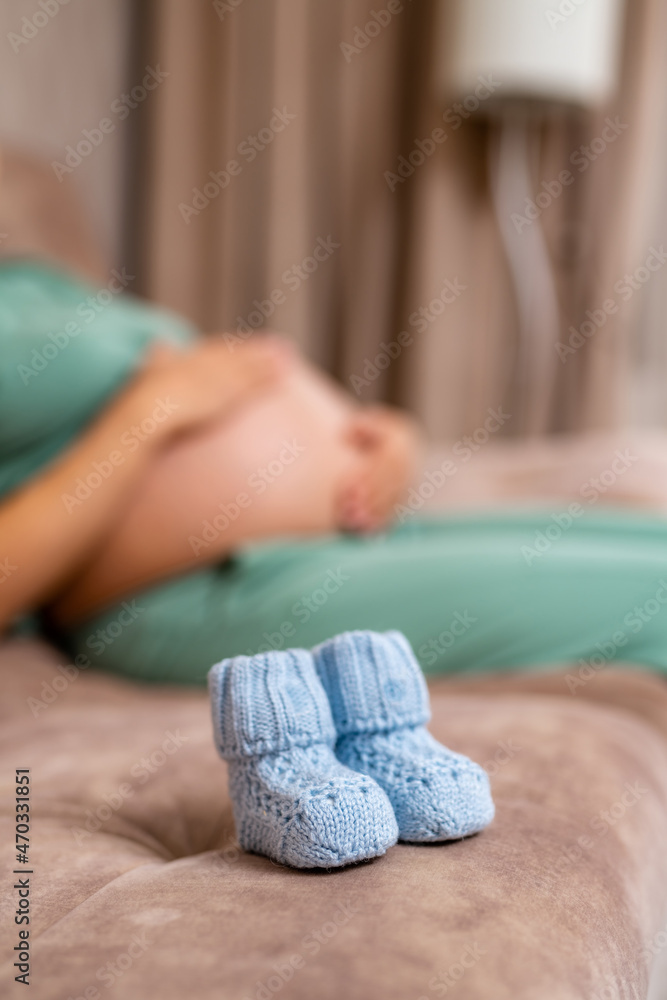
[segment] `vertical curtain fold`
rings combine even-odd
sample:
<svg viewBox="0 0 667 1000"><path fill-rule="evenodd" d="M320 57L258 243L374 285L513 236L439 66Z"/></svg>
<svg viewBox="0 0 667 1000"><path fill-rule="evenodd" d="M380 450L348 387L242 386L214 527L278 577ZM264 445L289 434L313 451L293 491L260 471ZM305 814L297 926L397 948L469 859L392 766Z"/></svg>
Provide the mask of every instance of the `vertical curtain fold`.
<svg viewBox="0 0 667 1000"><path fill-rule="evenodd" d="M187 314L206 329L253 329L262 323L288 332L309 354L367 400L386 398L414 409L433 439L452 439L481 425L491 407L513 414L504 431L521 433L522 390L515 377L518 346L516 303L489 191L487 159L492 125L481 115L453 128L442 123L446 104L436 82L445 54L437 24L446 0L397 5L388 23L366 31L380 7L371 0L190 0L162 0L151 5L150 53L171 76L151 101L149 131L153 155L146 162L145 199L140 220L145 236L142 287L152 297ZM570 166L572 152L599 134L608 115L630 123L616 141L541 216L561 305L561 342L613 293L614 282L641 264L650 247L651 209L660 186L661 136L657 127L665 81L665 12L659 0L635 0L628 6L622 84L614 105L595 115L563 111L544 122L540 161L534 165L534 187ZM641 303L639 292L588 342L564 361L556 352L539 392L554 393L544 431L613 426L627 417L622 407L632 375L632 351ZM437 127L446 129L448 138L407 177L393 182L400 160ZM387 366L384 347L403 331L413 338ZM234 159L239 166L224 186L214 180Z"/></svg>

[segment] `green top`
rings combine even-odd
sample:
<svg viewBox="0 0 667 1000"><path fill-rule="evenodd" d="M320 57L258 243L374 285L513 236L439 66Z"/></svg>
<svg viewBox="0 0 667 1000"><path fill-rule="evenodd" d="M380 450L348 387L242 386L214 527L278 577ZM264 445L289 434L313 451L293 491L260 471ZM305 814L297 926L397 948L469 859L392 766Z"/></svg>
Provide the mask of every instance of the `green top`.
<svg viewBox="0 0 667 1000"><path fill-rule="evenodd" d="M181 318L137 300L125 291L133 279L124 269L111 271L108 284L98 288L80 281L51 266L25 259L14 259L0 265L0 496L10 492L46 465L72 441L139 366L149 343L157 337L182 344L193 337L194 330Z"/></svg>

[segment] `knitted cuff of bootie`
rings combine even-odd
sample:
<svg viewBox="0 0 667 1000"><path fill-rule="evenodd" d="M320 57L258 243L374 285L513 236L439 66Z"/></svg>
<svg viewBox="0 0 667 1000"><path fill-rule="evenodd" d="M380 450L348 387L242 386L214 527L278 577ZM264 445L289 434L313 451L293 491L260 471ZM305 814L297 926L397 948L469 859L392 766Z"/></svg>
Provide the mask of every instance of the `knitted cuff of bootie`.
<svg viewBox="0 0 667 1000"><path fill-rule="evenodd" d="M338 736L335 751L338 758L350 768L373 777L389 796L398 822L400 840L422 842L456 839L481 831L495 815L488 778L484 770L467 758L449 750L433 738L423 725L430 717L427 685L407 639L399 632L376 633L359 631L341 634L315 648L313 654L315 665L329 699Z"/></svg>
<svg viewBox="0 0 667 1000"><path fill-rule="evenodd" d="M353 772L337 760L332 750L336 733L326 695L314 669L311 655L303 649L226 659L212 668L209 679L215 738L220 755L229 761L230 790L240 846L294 867L336 867L380 855L397 840L398 830L388 797L371 778Z"/></svg>
<svg viewBox="0 0 667 1000"><path fill-rule="evenodd" d="M406 637L398 631L379 633L367 631L344 632L313 649L315 666L328 697L338 737L346 735L387 731L400 727L424 725L430 718L429 694L425 680Z"/></svg>
<svg viewBox="0 0 667 1000"><path fill-rule="evenodd" d="M216 744L221 757L228 760L280 752L317 743L334 744L336 733L326 695L314 669L311 656L306 650L291 650L284 652L274 651L254 656L239 656L224 660L212 668L208 676Z"/></svg>

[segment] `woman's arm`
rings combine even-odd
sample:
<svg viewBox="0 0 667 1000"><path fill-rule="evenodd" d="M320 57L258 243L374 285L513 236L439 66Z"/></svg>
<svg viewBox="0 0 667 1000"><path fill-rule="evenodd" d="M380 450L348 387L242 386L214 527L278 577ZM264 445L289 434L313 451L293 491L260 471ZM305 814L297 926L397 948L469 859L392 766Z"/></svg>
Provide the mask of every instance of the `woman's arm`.
<svg viewBox="0 0 667 1000"><path fill-rule="evenodd" d="M184 355L161 348L140 375L111 403L77 442L56 463L0 505L0 565L4 566L4 582L0 582L0 632L19 614L49 600L94 551L121 516L136 484L166 441L229 410L275 378L284 366L285 348L269 339L246 345L231 353L223 342L214 338ZM77 491L77 480L86 478L97 472L96 487Z"/></svg>

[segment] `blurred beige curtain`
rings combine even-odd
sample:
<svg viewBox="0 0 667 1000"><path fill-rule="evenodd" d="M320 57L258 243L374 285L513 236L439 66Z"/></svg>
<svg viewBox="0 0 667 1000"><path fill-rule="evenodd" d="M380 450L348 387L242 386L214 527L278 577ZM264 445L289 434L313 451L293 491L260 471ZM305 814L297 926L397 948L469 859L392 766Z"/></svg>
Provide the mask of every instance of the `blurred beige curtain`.
<svg viewBox="0 0 667 1000"><path fill-rule="evenodd" d="M287 332L362 399L385 398L411 407L425 423L433 440L449 440L482 424L490 406L512 414L503 430L520 434L523 389L513 376L517 361L516 305L489 192L487 161L492 125L474 116L449 135L410 177L394 180L401 157L443 123L444 103L434 84L436 63L444 57L437 27L439 0L275 0L154 0L136 5L138 57L170 74L144 110L137 159L142 194L133 211L143 289L151 297L186 313L207 329L252 329L262 322ZM539 163L534 163L534 184L558 175L575 149L599 135L608 114L629 127L542 215L559 295L563 340L609 297L614 282L643 263L650 249L651 209L660 186L656 105L665 88L667 9L661 0L631 0L625 34L623 83L615 106L589 116L562 113L544 126ZM640 301L639 293L609 318L601 332L563 362L556 351L536 390L549 398L541 431L613 426L624 421L631 348Z"/></svg>

